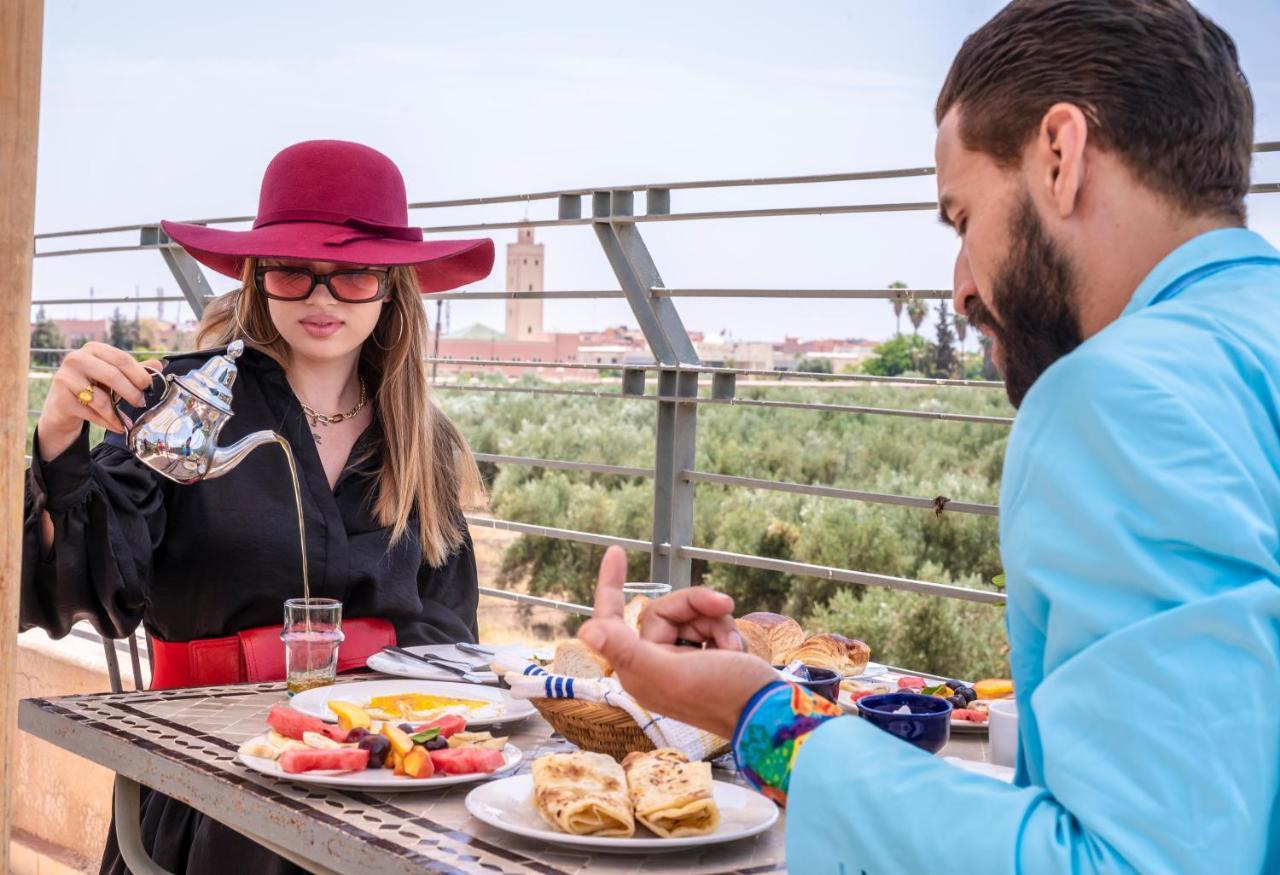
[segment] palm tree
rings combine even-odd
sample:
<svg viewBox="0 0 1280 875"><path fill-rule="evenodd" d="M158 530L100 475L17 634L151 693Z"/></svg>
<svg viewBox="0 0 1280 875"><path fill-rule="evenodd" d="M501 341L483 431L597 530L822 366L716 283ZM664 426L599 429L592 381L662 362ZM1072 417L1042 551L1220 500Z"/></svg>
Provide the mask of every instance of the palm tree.
<svg viewBox="0 0 1280 875"><path fill-rule="evenodd" d="M901 296L895 295L891 300L896 320L896 335L901 337L901 328L900 326L904 303ZM896 281L888 285L888 289L895 290L907 289L907 285L900 281Z"/></svg>
<svg viewBox="0 0 1280 875"><path fill-rule="evenodd" d="M913 326L913 332L918 337L920 328L928 312L926 305L922 300L913 298L906 306L907 315Z"/></svg>
<svg viewBox="0 0 1280 875"><path fill-rule="evenodd" d="M965 358L965 342L967 331L968 320L962 313L956 313L954 317L954 323L955 333L960 345L960 358L962 365L962 371Z"/></svg>

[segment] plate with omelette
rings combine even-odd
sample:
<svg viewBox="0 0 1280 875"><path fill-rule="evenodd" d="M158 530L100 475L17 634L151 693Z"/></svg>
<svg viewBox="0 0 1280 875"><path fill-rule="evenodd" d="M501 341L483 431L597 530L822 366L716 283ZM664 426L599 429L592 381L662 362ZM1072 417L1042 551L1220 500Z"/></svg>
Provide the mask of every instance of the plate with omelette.
<svg viewBox="0 0 1280 875"><path fill-rule="evenodd" d="M402 680L355 681L314 688L294 696L289 704L296 710L327 722L336 722L336 713L328 706L331 700L352 703L367 712L375 722L409 723L416 724L431 721L447 715L464 717L468 728L489 726L498 727L523 720L537 712L529 701L513 699L506 691L477 684Z"/></svg>
<svg viewBox="0 0 1280 875"><path fill-rule="evenodd" d="M471 791L464 801L469 812L481 821L504 831L560 845L623 853L673 851L695 846L723 843L753 836L771 828L779 816L777 807L766 798L742 786L713 780L709 762L691 762L676 749L665 748L652 751L631 753L620 763L607 755L580 751L542 756L533 762L531 773L487 782Z"/></svg>

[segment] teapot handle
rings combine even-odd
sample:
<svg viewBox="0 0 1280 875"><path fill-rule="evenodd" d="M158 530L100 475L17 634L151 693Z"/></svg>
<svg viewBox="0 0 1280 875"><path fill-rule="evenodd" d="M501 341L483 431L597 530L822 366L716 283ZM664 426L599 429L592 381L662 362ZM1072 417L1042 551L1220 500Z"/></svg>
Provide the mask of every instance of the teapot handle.
<svg viewBox="0 0 1280 875"><path fill-rule="evenodd" d="M112 390L110 393L112 405L117 415L125 426L127 431L133 431L135 422L119 408L123 399ZM155 383L158 378L163 386L168 386L169 377L159 370L147 365L142 366L151 374L152 384L147 391L155 388Z"/></svg>

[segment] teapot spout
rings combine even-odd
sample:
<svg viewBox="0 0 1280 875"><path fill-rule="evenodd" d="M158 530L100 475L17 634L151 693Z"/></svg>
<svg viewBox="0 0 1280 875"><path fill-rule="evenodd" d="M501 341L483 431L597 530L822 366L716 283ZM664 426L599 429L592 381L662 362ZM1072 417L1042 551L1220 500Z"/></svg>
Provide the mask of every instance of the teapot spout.
<svg viewBox="0 0 1280 875"><path fill-rule="evenodd" d="M248 435L230 446L217 448L213 453L212 464L203 479L212 479L223 475L235 468L253 450L264 445L278 443L278 436L272 431L260 431Z"/></svg>

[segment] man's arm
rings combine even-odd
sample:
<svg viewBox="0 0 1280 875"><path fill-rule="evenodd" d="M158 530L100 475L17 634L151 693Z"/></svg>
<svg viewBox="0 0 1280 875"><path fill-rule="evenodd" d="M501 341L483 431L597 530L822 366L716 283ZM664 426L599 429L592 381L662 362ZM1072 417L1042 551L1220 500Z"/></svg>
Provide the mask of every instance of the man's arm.
<svg viewBox="0 0 1280 875"><path fill-rule="evenodd" d="M1207 399L1167 389L1167 374L1142 372L1142 356L1113 361L1086 349L1045 373L1025 402L1009 448L1001 510L1002 546L1009 592L1007 616L1020 695L1020 742L1028 786L1016 787L958 771L855 720L836 719L816 731L800 753L789 787L788 864L800 871L833 871L836 859L851 873L923 871L950 849L985 872L1251 873L1276 870L1277 791L1280 714L1273 691L1280 671L1280 580L1275 519L1276 470L1244 419L1231 416L1250 402L1221 389Z"/></svg>

